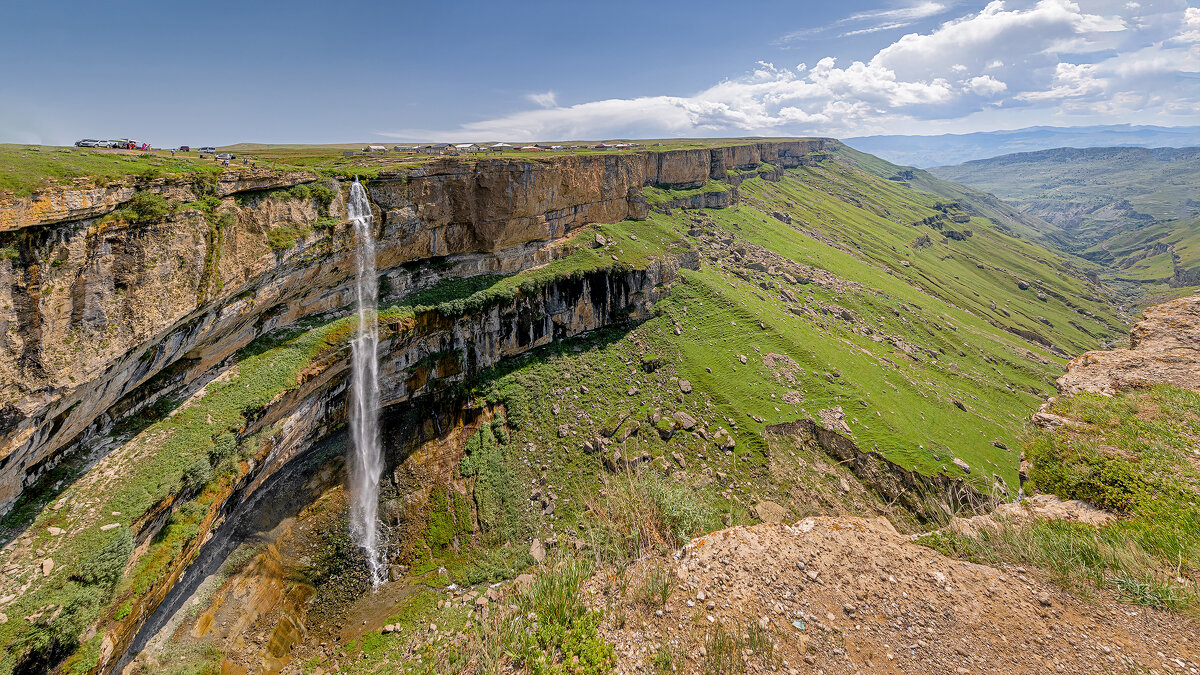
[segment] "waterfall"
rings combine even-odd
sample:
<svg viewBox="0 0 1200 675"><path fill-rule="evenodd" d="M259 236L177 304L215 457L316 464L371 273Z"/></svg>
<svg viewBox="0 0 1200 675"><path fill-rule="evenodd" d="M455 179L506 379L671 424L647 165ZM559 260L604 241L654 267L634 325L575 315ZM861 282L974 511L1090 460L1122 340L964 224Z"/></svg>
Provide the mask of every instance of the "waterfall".
<svg viewBox="0 0 1200 675"><path fill-rule="evenodd" d="M379 529L377 521L378 488L383 466L378 420L379 402L377 346L378 342L376 257L371 206L364 188L356 179L350 190L347 212L354 225L354 233L357 240L355 293L358 323L352 346L352 364L349 424L353 445L350 466L350 525L352 538L365 551L375 587L384 580L379 548Z"/></svg>

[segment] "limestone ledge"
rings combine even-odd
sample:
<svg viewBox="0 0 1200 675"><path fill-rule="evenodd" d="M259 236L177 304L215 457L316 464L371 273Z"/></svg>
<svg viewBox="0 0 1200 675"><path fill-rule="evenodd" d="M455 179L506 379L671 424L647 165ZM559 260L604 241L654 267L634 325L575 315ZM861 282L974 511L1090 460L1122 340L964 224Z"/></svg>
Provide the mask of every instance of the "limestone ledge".
<svg viewBox="0 0 1200 675"><path fill-rule="evenodd" d="M87 179L81 179L69 186L56 186L40 190L27 197L0 200L0 232L16 230L105 215L131 199L137 191L157 192L168 198L185 202L195 200L206 194L203 183L193 176L183 175L146 181L129 178L99 186L91 185ZM269 170L226 171L218 177L212 192L215 196L223 197L247 191L283 188L317 180L317 176L309 172L297 171L278 172Z"/></svg>

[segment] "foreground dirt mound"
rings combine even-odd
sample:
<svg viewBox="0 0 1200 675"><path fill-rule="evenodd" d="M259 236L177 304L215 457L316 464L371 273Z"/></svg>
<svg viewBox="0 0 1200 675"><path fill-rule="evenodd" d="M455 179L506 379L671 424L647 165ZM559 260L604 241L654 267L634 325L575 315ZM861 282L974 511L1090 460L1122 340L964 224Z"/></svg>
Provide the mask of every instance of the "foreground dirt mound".
<svg viewBox="0 0 1200 675"><path fill-rule="evenodd" d="M899 534L884 519L816 517L790 525L768 524L727 529L691 541L678 561L667 557L642 561L626 572L627 592L609 599L602 631L618 650L621 672L642 672L668 663L678 672L741 672L715 669L716 662L733 657L750 672L1070 673L1141 672L1200 672L1200 624L1195 620L1100 598L1087 603L1031 578L1023 568L998 569L950 559ZM664 604L649 588L665 571L674 589ZM598 606L612 580L597 578L593 589Z"/></svg>
<svg viewBox="0 0 1200 675"><path fill-rule="evenodd" d="M1130 349L1087 352L1068 363L1068 372L1056 381L1060 393L1098 392L1111 395L1120 389L1157 384L1172 384L1185 389L1200 390L1200 294L1157 305L1145 310L1145 319L1134 326L1130 336Z"/></svg>

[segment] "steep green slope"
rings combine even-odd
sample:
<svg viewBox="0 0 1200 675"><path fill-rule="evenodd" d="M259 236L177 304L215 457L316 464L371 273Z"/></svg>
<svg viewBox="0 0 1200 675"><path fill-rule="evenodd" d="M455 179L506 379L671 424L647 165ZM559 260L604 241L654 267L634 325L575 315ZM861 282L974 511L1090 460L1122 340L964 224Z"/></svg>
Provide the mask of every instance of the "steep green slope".
<svg viewBox="0 0 1200 675"><path fill-rule="evenodd" d="M864 170L877 176L904 183L917 189L958 201L971 213L990 219L1001 231L1060 249L1070 242L1070 235L1060 227L1012 206L993 195L956 182L945 180L925 170L896 165L871 155L860 152L848 147L842 147L837 153Z"/></svg>
<svg viewBox="0 0 1200 675"><path fill-rule="evenodd" d="M875 450L901 466L928 474L967 475L952 461L957 457L973 468L968 478L987 490L995 473L1011 485L1015 477L1014 439L1061 369L1060 355L1077 353L1118 337L1125 329L1103 293L1068 259L1001 232L995 224L948 206L943 198L865 172L837 157L814 166L787 171L779 183L754 178L739 185L740 203L732 208L652 213L651 222L670 227L699 247L703 261L656 308L660 314L628 334L599 336L545 358L527 358L478 385L505 403L519 423L513 444L531 446L534 466L569 467L550 482L577 485L576 503L594 488L593 477L603 464L602 441L638 425L641 431L618 446L623 457L655 462L659 469L681 471L696 489L711 489L730 513L770 495L787 505L787 481L780 479L765 431L770 425L810 418L838 427L863 450ZM620 246L647 224L625 223L600 228ZM737 441L732 454L713 453L712 440L725 429ZM672 421L680 411L696 421L695 429L685 433ZM573 510L565 505L555 518L569 518ZM713 472L727 477L708 487Z"/></svg>

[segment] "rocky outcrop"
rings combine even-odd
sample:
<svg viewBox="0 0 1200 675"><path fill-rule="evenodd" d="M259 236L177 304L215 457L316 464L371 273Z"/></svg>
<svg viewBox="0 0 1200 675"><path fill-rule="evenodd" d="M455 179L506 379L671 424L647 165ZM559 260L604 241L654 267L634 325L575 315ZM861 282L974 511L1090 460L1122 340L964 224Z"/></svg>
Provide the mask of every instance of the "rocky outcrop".
<svg viewBox="0 0 1200 675"><path fill-rule="evenodd" d="M955 478L942 474L929 476L901 467L877 452L860 450L850 438L810 419L803 419L792 422L770 425L765 428L765 434L792 437L801 443L814 445L834 459L846 465L858 480L889 503L898 503L910 512L924 520L936 520L961 511L981 512L992 506L992 499L961 477ZM839 410L822 411L822 423L838 420Z"/></svg>
<svg viewBox="0 0 1200 675"><path fill-rule="evenodd" d="M1134 326L1130 335L1130 348L1107 351L1089 351L1069 362L1066 373L1057 380L1058 391L1066 395L1084 392L1095 392L1111 395L1122 389L1160 384L1168 384L1187 389L1200 390L1200 294L1157 305L1145 310L1145 318Z"/></svg>

